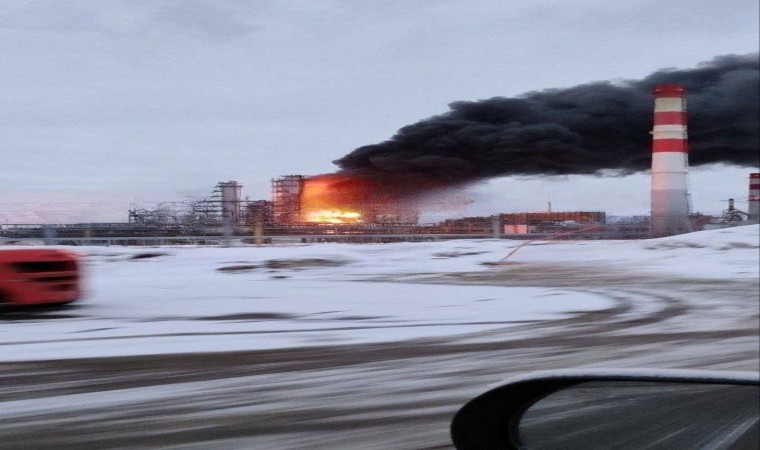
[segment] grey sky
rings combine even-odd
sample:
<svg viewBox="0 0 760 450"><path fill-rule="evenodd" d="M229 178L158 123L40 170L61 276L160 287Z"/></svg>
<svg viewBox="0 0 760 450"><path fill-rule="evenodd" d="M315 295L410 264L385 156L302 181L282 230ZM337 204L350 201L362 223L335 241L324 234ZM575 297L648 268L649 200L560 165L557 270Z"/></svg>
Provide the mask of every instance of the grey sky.
<svg viewBox="0 0 760 450"><path fill-rule="evenodd" d="M663 67L688 68L719 55L758 52L758 0L707 1L697 0L611 2L599 0L409 0L383 1L337 0L227 1L223 0L77 1L58 0L36 1L0 0L0 215L0 222L51 220L125 220L130 202L155 202L207 195L216 182L233 179L245 184L244 194L252 199L269 198L269 179L284 174L317 174L335 171L332 161L360 146L388 139L400 127L446 110L451 101L515 95L533 90L571 86L596 80L641 78ZM538 180L500 179L472 189L469 213L539 209L552 200L558 209L605 209L615 215L648 212L648 177L636 175L622 178L564 177ZM718 213L727 197L746 198L746 169L714 167L691 172L695 210Z"/></svg>

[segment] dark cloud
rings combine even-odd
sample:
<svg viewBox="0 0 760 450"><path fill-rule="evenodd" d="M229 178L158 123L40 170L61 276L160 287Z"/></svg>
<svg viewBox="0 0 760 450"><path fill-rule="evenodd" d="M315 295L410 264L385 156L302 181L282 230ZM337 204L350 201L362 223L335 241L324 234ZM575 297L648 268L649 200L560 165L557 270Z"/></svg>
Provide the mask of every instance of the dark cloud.
<svg viewBox="0 0 760 450"><path fill-rule="evenodd" d="M652 86L663 83L679 83L687 89L691 165L722 163L744 166L756 166L758 162L760 112L758 54L721 56L688 70L663 69L641 80L631 80L619 83L599 82L567 88L531 92L515 98L497 97L479 101L460 101L449 104L450 111L401 128L394 137L384 142L359 148L335 162L345 172L371 177L422 178L441 182L456 183L507 175L629 173L645 170L650 166L650 131L652 127Z"/></svg>

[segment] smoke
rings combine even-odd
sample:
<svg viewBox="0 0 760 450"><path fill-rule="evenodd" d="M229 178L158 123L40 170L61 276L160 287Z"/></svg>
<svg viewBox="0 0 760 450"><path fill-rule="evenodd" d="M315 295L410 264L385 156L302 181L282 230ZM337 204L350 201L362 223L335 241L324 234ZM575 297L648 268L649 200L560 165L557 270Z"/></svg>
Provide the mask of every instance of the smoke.
<svg viewBox="0 0 760 450"><path fill-rule="evenodd" d="M650 92L655 84L678 83L687 89L688 120L690 144L689 165L721 163L743 166L756 166L758 162L760 110L760 90L758 54L719 56L690 70L663 69L642 79L619 82L596 82L565 89L551 89L527 93L513 98L498 97L477 101L460 101L451 103L449 112L403 127L388 141L358 148L335 162L342 172L375 179L414 179L445 184L464 183L492 177L509 175L628 174L648 169L651 163L651 138L653 98Z"/></svg>

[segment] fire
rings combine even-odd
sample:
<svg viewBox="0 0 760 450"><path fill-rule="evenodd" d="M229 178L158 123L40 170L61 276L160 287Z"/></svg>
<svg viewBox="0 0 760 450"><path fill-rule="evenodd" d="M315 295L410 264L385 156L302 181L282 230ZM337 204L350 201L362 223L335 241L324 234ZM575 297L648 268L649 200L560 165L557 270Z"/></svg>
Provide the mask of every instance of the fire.
<svg viewBox="0 0 760 450"><path fill-rule="evenodd" d="M415 180L414 184L407 179L372 179L344 173L335 173L311 177L304 180L299 197L300 205L300 220L313 223L387 223L414 222L414 204L409 193L417 192L416 189L425 189L429 185L423 180Z"/></svg>
<svg viewBox="0 0 760 450"><path fill-rule="evenodd" d="M333 209L329 210L319 210L306 212L305 222L328 223L336 224L347 223L358 223L362 222L361 215L360 213L353 211L345 211L337 209Z"/></svg>
<svg viewBox="0 0 760 450"><path fill-rule="evenodd" d="M362 212L363 201L368 195L369 187L365 181L349 177L336 175L322 175L305 180L301 194L301 216L303 221L314 223L363 223Z"/></svg>

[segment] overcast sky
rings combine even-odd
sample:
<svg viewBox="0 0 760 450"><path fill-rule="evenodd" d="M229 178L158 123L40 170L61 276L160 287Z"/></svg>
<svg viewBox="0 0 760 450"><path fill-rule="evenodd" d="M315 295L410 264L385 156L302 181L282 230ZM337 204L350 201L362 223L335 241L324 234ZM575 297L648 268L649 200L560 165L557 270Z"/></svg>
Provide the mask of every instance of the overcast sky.
<svg viewBox="0 0 760 450"><path fill-rule="evenodd" d="M281 0L277 1L187 0L0 0L0 223L52 221L125 221L131 203L144 204L207 196L218 181L238 180L249 199L269 199L271 178L289 174L314 175L336 171L332 161L361 146L389 139L400 127L446 111L450 102L517 95L528 91L571 86L592 81L638 79L665 67L689 68L720 55L758 52L758 1L657 0ZM624 177L500 178L470 189L466 195L476 200L464 213L475 214L543 209L550 200L555 210L607 210L609 214L649 214L648 175L641 174ZM719 214L729 196L746 201L748 173L756 169L711 166L690 172L694 209Z"/></svg>

